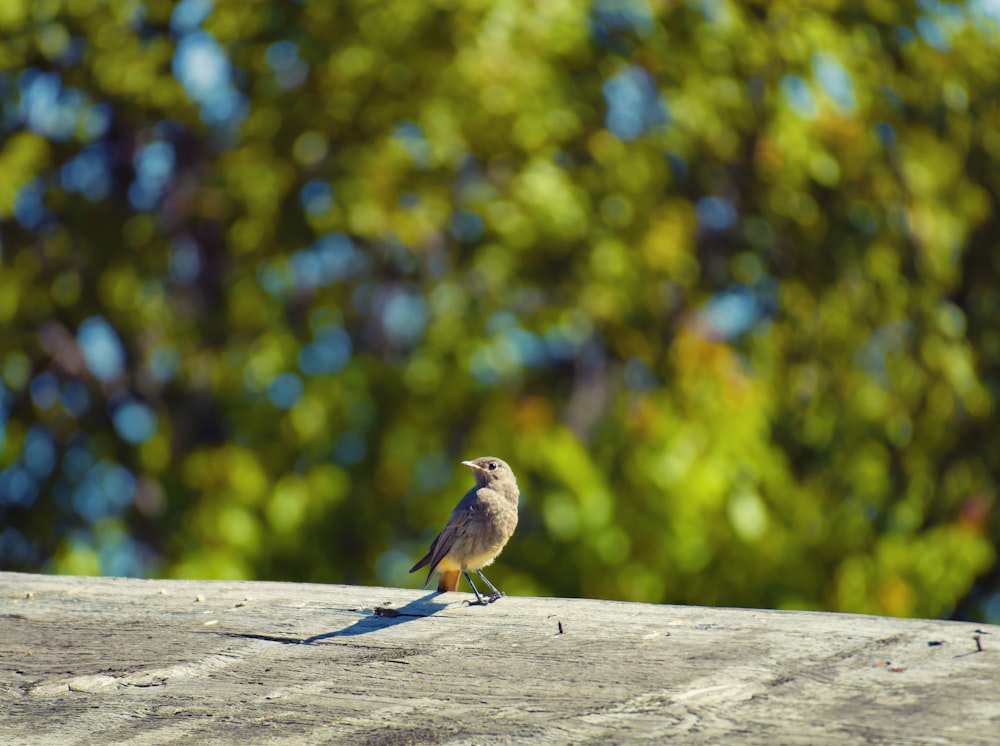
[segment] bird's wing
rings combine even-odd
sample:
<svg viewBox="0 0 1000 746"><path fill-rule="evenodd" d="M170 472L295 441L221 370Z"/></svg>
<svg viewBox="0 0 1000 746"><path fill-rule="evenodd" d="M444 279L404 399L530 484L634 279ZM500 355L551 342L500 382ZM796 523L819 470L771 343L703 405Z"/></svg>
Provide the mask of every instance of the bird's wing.
<svg viewBox="0 0 1000 746"><path fill-rule="evenodd" d="M429 564L431 568L431 574L436 569L438 564L448 555L457 540L467 529L471 515L471 511L461 511L455 510L445 527L433 543L429 552Z"/></svg>
<svg viewBox="0 0 1000 746"><path fill-rule="evenodd" d="M456 539L466 531L474 510L474 506L477 499L477 491L474 487L463 498L454 509L445 527L432 543L427 554L410 569L411 573L429 564L429 570L425 585L436 570L438 565L448 554L454 545Z"/></svg>
<svg viewBox="0 0 1000 746"><path fill-rule="evenodd" d="M431 565L431 573L433 573L434 569L439 561L446 555L454 541L454 535L448 541L448 545L439 553L438 548L441 543L443 538L449 533L450 522L445 528L433 541L428 551L414 566L410 568L409 572L412 573L429 564Z"/></svg>
<svg viewBox="0 0 1000 746"><path fill-rule="evenodd" d="M421 559L412 567L410 568L409 573L412 573L425 566L429 563L434 547L437 541L437 537L432 544L427 554Z"/></svg>

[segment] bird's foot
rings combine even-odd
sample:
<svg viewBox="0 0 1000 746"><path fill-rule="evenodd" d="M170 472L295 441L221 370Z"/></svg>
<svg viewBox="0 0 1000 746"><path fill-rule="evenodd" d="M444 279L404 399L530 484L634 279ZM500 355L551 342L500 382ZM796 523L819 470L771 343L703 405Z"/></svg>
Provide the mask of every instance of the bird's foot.
<svg viewBox="0 0 1000 746"><path fill-rule="evenodd" d="M501 592L497 593L493 593L485 596L481 595L477 595L476 601L467 601L466 603L470 606L486 606L507 595Z"/></svg>

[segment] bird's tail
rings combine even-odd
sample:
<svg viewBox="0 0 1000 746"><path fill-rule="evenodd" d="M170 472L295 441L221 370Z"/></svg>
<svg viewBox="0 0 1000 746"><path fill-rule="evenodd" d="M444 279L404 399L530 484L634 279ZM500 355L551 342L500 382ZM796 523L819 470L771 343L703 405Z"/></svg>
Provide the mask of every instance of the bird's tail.
<svg viewBox="0 0 1000 746"><path fill-rule="evenodd" d="M453 570L442 570L439 575L438 592L452 592L457 591L460 579L461 571L457 569Z"/></svg>

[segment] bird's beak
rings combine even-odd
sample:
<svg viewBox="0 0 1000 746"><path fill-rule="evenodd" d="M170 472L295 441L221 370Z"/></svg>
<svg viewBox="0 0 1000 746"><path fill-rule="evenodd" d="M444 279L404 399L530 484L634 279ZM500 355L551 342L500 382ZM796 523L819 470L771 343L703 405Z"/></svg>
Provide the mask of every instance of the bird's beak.
<svg viewBox="0 0 1000 746"><path fill-rule="evenodd" d="M462 464L470 468L476 470L485 471L487 470L472 461L463 461Z"/></svg>

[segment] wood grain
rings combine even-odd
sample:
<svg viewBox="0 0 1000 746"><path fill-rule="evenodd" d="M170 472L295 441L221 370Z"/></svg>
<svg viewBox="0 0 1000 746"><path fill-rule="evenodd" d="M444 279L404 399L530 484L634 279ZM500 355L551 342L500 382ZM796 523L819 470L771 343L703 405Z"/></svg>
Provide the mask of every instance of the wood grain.
<svg viewBox="0 0 1000 746"><path fill-rule="evenodd" d="M177 581L0 574L0 743L161 744L182 743L538 743L637 742L821 744L825 743L1000 744L1000 626L822 613L668 606L575 599L508 597L486 607L467 606L471 593L431 594L414 590L260 582Z"/></svg>

